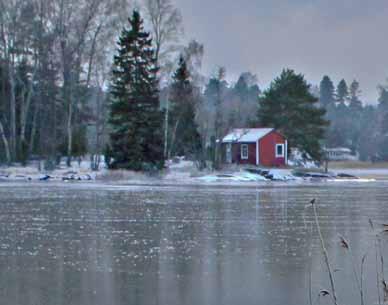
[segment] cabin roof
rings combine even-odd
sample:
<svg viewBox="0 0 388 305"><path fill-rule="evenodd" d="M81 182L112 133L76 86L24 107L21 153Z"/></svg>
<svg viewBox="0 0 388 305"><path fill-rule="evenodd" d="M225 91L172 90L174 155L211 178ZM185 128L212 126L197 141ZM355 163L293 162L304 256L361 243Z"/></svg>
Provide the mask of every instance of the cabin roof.
<svg viewBox="0 0 388 305"><path fill-rule="evenodd" d="M256 142L270 133L275 130L272 128L246 128L242 129L234 129L232 130L223 138L222 143L256 143Z"/></svg>

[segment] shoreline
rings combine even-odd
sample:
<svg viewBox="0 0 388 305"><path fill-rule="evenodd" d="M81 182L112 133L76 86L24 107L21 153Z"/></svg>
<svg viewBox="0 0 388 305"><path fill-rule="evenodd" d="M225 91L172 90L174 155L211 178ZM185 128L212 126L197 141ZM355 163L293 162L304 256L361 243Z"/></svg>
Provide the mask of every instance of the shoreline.
<svg viewBox="0 0 388 305"><path fill-rule="evenodd" d="M230 187L235 188L269 188L286 187L311 186L315 186L319 185L326 186L330 185L334 186L338 186L342 184L351 185L355 185L367 183L388 183L388 177L378 179L367 177L360 177L360 179L303 179L283 181L232 181L228 180L208 181L197 178L191 178L175 180L175 179L163 179L158 178L140 179L118 180L100 180L100 179L85 181L72 181L50 180L45 181L33 180L14 180L10 179L6 180L0 179L0 187L4 187L15 186L19 187L28 186L67 187L84 188L108 188L121 189L143 187L163 187L167 188L171 187L194 188L226 188Z"/></svg>
<svg viewBox="0 0 388 305"><path fill-rule="evenodd" d="M28 166L0 167L0 184L7 183L48 183L58 185L68 183L78 183L95 185L130 186L207 186L274 186L283 184L292 185L340 182L357 182L388 181L388 167L366 167L342 166L345 164L339 164L330 168L328 175L323 174L321 169L309 169L295 168L298 173L302 173L302 177L293 172L294 168L283 169L274 168L270 169L250 169L236 166L217 171L205 170L200 172L191 161L182 161L176 164L172 163L163 171L154 175L142 172L136 172L128 170L110 170L103 168L98 171L91 171L87 163L78 166L74 165L70 168L63 166L52 171L39 171L38 167ZM340 178L339 174L345 175Z"/></svg>

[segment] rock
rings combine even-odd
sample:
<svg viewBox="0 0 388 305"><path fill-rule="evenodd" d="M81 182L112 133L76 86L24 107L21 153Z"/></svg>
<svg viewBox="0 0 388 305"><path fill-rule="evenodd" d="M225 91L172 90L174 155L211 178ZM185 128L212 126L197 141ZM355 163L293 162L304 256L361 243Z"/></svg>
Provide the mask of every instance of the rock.
<svg viewBox="0 0 388 305"><path fill-rule="evenodd" d="M87 174L85 175L84 176L84 180L89 181L93 180L91 176L92 175Z"/></svg>
<svg viewBox="0 0 388 305"><path fill-rule="evenodd" d="M358 179L360 178L353 175L343 173L339 173L338 175L337 173L337 178L341 178L352 179Z"/></svg>
<svg viewBox="0 0 388 305"><path fill-rule="evenodd" d="M233 178L234 176L235 175L223 174L220 174L216 175L217 177L222 178Z"/></svg>
<svg viewBox="0 0 388 305"><path fill-rule="evenodd" d="M326 179L333 179L337 176L330 174L315 172L308 172L294 171L293 174L294 176L302 178L309 178Z"/></svg>
<svg viewBox="0 0 388 305"><path fill-rule="evenodd" d="M249 172L249 173L263 176L263 171L260 169L249 168L244 171L248 172Z"/></svg>
<svg viewBox="0 0 388 305"><path fill-rule="evenodd" d="M45 176L42 176L38 179L41 181L47 181L52 178L50 177L52 176L47 175L43 175Z"/></svg>
<svg viewBox="0 0 388 305"><path fill-rule="evenodd" d="M334 178L333 175L321 173L310 173L310 176L313 178L327 179L331 179Z"/></svg>

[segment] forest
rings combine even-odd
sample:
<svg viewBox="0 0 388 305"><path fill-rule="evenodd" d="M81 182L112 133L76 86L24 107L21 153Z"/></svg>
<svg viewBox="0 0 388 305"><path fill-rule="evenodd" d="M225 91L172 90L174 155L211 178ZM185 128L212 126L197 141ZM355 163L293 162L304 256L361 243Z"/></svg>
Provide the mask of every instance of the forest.
<svg viewBox="0 0 388 305"><path fill-rule="evenodd" d="M144 169L144 164L150 161L159 167L167 159L176 156L185 156L204 164L208 159L217 165L220 161L219 140L230 128L261 127L276 127L287 134L293 147L301 149L313 159L321 160L323 147L348 147L363 160L376 161L388 159L388 86L379 86L380 99L374 104L363 102L359 83L355 80L348 85L343 79L336 87L329 76L324 76L319 86L310 85L301 73L285 68L267 88L259 88L259 74L247 71L231 82L224 67L215 67L213 75L203 75L202 64L207 47L195 40L186 41L182 15L170 0L145 0L136 4L123 0L0 0L0 161L7 164L14 163L26 164L29 160L45 160L47 167L53 166L65 157L69 166L72 158L90 156L94 169L98 169L101 156L105 155L112 168Z"/></svg>

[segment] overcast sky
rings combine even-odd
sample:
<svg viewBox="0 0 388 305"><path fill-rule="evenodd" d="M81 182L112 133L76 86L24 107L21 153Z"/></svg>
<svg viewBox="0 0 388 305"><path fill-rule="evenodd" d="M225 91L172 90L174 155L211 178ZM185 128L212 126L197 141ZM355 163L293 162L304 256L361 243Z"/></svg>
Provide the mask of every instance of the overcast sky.
<svg viewBox="0 0 388 305"><path fill-rule="evenodd" d="M240 0L175 0L183 15L186 39L196 39L205 45L204 72L208 74L214 72L217 66L225 66L230 79L236 78L242 71L250 71L257 74L260 86L265 88L286 66L306 75L307 81L318 85L323 75L328 74L336 84L341 78L345 78L349 83L355 78L360 81L363 100L371 103L377 100L377 85L385 83L388 76L388 0Z"/></svg>

